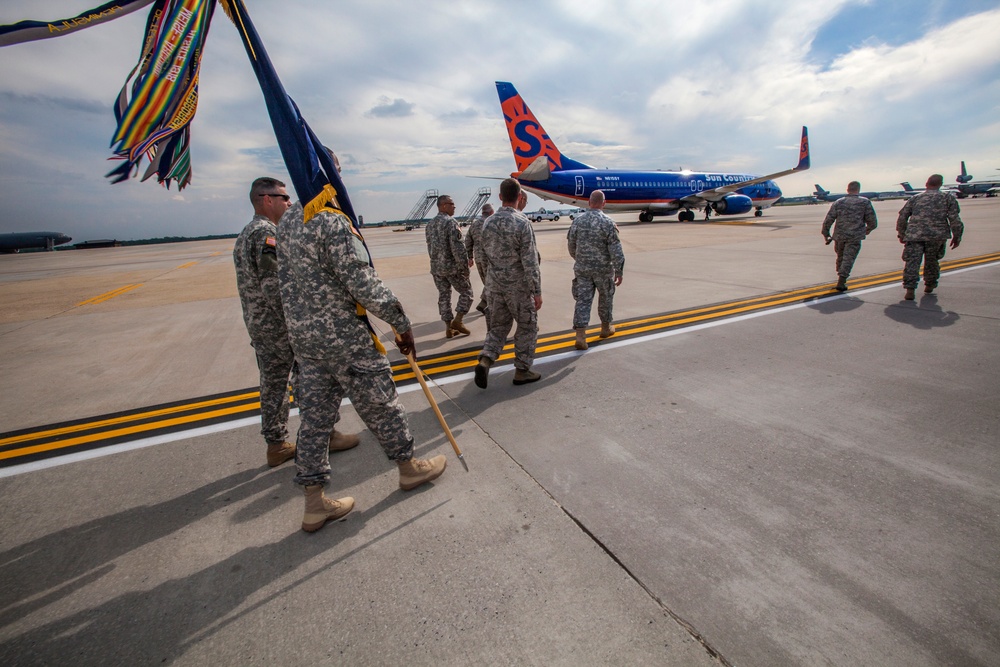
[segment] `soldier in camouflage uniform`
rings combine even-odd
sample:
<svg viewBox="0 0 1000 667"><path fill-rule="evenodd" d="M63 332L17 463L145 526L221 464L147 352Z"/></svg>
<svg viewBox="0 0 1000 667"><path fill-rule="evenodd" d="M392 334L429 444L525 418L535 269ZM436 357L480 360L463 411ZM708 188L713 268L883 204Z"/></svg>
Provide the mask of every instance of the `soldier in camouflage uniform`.
<svg viewBox="0 0 1000 667"><path fill-rule="evenodd" d="M520 385L540 380L540 374L531 370L538 331L537 312L542 304L539 263L534 234L528 219L515 208L521 192L517 179L509 178L502 181L500 188L501 209L486 220L483 227L481 241L488 266L486 287L489 312L489 329L475 371L475 384L486 389L489 369L500 354L513 324L518 322L514 337L515 365L514 385Z"/></svg>
<svg viewBox="0 0 1000 667"><path fill-rule="evenodd" d="M494 214L493 206L488 203L482 206L482 215L476 218L470 225L465 237L464 242L470 260L470 264L475 263L483 286L480 301L476 309L484 314L488 314L485 288L486 280L486 265L481 246L481 231L486 218ZM489 327L487 318L487 329Z"/></svg>
<svg viewBox="0 0 1000 667"><path fill-rule="evenodd" d="M446 338L459 334L469 335L470 331L463 325L463 318L471 307L473 295L470 279L471 263L457 223L453 217L455 205L450 196L442 195L437 200L438 214L426 225L425 236L431 267L431 271L439 296L438 305L440 315L446 326ZM458 292L459 297L455 312L452 310L451 297L452 287Z"/></svg>
<svg viewBox="0 0 1000 667"><path fill-rule="evenodd" d="M960 217L960 208L954 195L940 191L944 178L939 174L929 176L924 192L910 198L899 212L896 225L897 235L904 247L902 258L904 262L903 279L906 300L914 300L914 291L919 281L921 260L924 264L923 273L925 284L924 292L930 294L938 284L940 273L939 261L944 257L947 239L951 238L950 248L954 249L959 246L964 232L964 225Z"/></svg>
<svg viewBox="0 0 1000 667"><path fill-rule="evenodd" d="M600 338L607 338L615 332L613 324L613 299L616 287L622 283L625 259L617 228L614 223L602 210L605 205L605 196L602 191L596 190L590 194L588 211L575 218L570 226L567 237L569 255L575 260L572 291L576 304L573 321L576 336L575 347L580 350L587 350L586 329L589 323L595 289L598 294L598 314L602 324Z"/></svg>
<svg viewBox="0 0 1000 667"><path fill-rule="evenodd" d="M309 533L352 510L353 499L328 500L322 493L331 476L326 441L334 426L342 397L346 394L387 455L399 467L401 489L410 490L443 474L446 463L444 455L421 461L413 458L413 445L406 414L399 401L388 360L359 311L359 306L391 325L397 332L396 344L405 356L415 352L411 325L397 297L384 285L373 268L363 242L346 215L325 207L304 224L303 207L297 202L283 215L278 228L279 283L289 336L299 367L297 395L301 419L298 435L295 482L304 487L306 502L302 528Z"/></svg>
<svg viewBox="0 0 1000 667"><path fill-rule="evenodd" d="M831 205L822 225L822 233L828 245L831 241L830 228L834 225L832 239L835 243L836 259L836 271L839 277L835 290L840 291L847 291L847 282L856 259L860 251L863 239L877 227L877 218L871 202L866 198L859 195L861 187L860 182L853 181L847 185L847 195L837 200Z"/></svg>

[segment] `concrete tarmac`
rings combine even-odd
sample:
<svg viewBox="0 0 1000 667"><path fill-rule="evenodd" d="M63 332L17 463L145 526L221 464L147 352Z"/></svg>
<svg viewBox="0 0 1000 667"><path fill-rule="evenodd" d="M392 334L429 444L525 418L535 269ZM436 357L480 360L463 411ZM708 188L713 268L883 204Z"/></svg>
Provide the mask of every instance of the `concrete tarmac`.
<svg viewBox="0 0 1000 667"><path fill-rule="evenodd" d="M359 448L334 455L330 495L353 495L358 509L313 536L299 532L302 504L290 464L268 470L257 426L179 438L166 444L30 471L0 469L5 518L0 524L0 662L7 664L497 664L990 665L1000 652L999 351L1000 265L946 273L935 295L904 303L900 286L863 289L760 314L545 358L538 384L514 388L510 366L493 369L488 390L477 389L466 373L432 389L471 466L463 471L420 392L403 393L419 455L447 454L450 468L438 481L411 493L398 491L395 471L366 430ZM5 432L254 386L258 379L235 294L230 241L0 256L1 430ZM833 251L818 235L826 205L771 208L764 216L691 223L620 223L627 259L625 280L615 299L616 320L834 282ZM482 342L482 318L470 317L472 337L444 340L421 232L366 232L379 272L408 308L423 355ZM565 251L566 221L534 225L543 259L542 333L570 329L572 263ZM963 200L966 239L946 260L1000 252L1000 201ZM878 202L881 227L864 243L854 278L901 269L893 221L902 202ZM354 409L344 406L342 429L363 431Z"/></svg>

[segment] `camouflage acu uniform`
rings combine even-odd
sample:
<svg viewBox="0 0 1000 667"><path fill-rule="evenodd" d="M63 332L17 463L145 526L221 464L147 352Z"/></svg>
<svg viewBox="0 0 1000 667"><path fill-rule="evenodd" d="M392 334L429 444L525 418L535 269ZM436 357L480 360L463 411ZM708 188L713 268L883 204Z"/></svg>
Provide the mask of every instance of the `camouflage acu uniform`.
<svg viewBox="0 0 1000 667"><path fill-rule="evenodd" d="M294 356L290 345L279 291L276 247L277 227L263 215L255 215L252 221L242 230L235 243L233 254L238 287L245 323L255 351L259 371L260 385L262 434L269 445L281 444L288 439L287 425L289 406L287 398L289 375L294 365Z"/></svg>
<svg viewBox="0 0 1000 667"><path fill-rule="evenodd" d="M860 251L863 239L877 227L877 219L873 206L867 198L853 194L849 194L832 203L823 223L822 232L824 237L830 236L830 229L833 225L833 235L836 254L836 271L839 276L845 279L849 277L856 259Z"/></svg>
<svg viewBox="0 0 1000 667"><path fill-rule="evenodd" d="M612 220L599 209L588 209L585 213L575 218L569 229L567 238L569 254L575 261L572 291L576 304L572 326L576 329L586 328L589 323L595 289L598 294L598 314L602 323L611 323L616 279L622 277L625 259L617 228Z"/></svg>
<svg viewBox="0 0 1000 667"><path fill-rule="evenodd" d="M457 223L451 216L444 213L438 213L425 227L425 237L431 265L431 272L439 294L438 308L441 319L447 323L455 319L455 314L464 315L470 310L473 296L468 263L469 257ZM459 293L456 311L452 311L451 296L452 287Z"/></svg>
<svg viewBox="0 0 1000 667"><path fill-rule="evenodd" d="M296 203L284 214L278 227L280 290L291 342L299 364L297 395L301 416L297 442L295 482L304 486L328 483L330 474L328 445L342 397L346 393L369 430L375 435L390 460L411 460L413 445L405 411L400 405L387 358L377 350L369 329L357 313L357 303L402 333L410 329L410 323L397 298L382 282L370 264L366 249L345 216L323 209L304 225L302 204Z"/></svg>
<svg viewBox="0 0 1000 667"><path fill-rule="evenodd" d="M464 239L464 243L468 256L473 258L475 264L484 287L481 297L483 299L487 298L485 289L487 268L486 260L482 250L482 245L481 238L483 225L485 221L485 217L479 216L471 223Z"/></svg>
<svg viewBox="0 0 1000 667"><path fill-rule="evenodd" d="M902 257L904 261L903 286L908 289L914 289L919 281L921 258L924 264L923 275L926 286L933 288L937 286L940 274L939 260L944 257L947 239L952 237L960 243L965 228L961 220L959 204L953 195L939 190L928 190L909 199L900 211L896 223L897 235L904 244Z"/></svg>
<svg viewBox="0 0 1000 667"><path fill-rule="evenodd" d="M483 252L488 266L486 283L487 299L490 316L489 327L481 355L494 361L499 357L513 323L518 322L514 338L515 358L514 365L519 370L528 370L532 366L538 330L537 319L533 298L541 295L540 273L534 233L527 218L510 206L504 206L484 222L481 238Z"/></svg>

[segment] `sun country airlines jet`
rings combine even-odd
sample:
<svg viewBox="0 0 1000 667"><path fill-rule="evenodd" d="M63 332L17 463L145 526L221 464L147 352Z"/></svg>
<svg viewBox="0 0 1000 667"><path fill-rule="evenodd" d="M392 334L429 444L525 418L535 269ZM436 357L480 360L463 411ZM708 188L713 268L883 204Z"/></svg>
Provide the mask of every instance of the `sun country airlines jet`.
<svg viewBox="0 0 1000 667"><path fill-rule="evenodd" d="M601 190L606 194L606 211L639 211L639 221L649 222L656 216L665 216L678 212L679 221L694 221L694 210L709 207L717 214L730 215L744 214L755 208L757 217L783 195L772 179L808 169L810 165L807 128L802 128L799 162L795 168L759 177L749 175L712 172L666 171L647 171L596 169L567 157L562 154L511 83L496 82L499 97L517 169L511 176L518 179L524 189L546 199L586 208L591 191Z"/></svg>

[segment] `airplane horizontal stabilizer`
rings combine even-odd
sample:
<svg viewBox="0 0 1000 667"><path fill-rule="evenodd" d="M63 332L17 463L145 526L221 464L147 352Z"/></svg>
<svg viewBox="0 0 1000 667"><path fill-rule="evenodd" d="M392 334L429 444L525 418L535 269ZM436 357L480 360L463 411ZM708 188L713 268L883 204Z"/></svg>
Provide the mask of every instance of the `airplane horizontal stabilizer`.
<svg viewBox="0 0 1000 667"><path fill-rule="evenodd" d="M551 175L551 171L547 157L543 155L537 158L526 168L521 173L516 175L518 179L530 181L541 181L548 180Z"/></svg>

